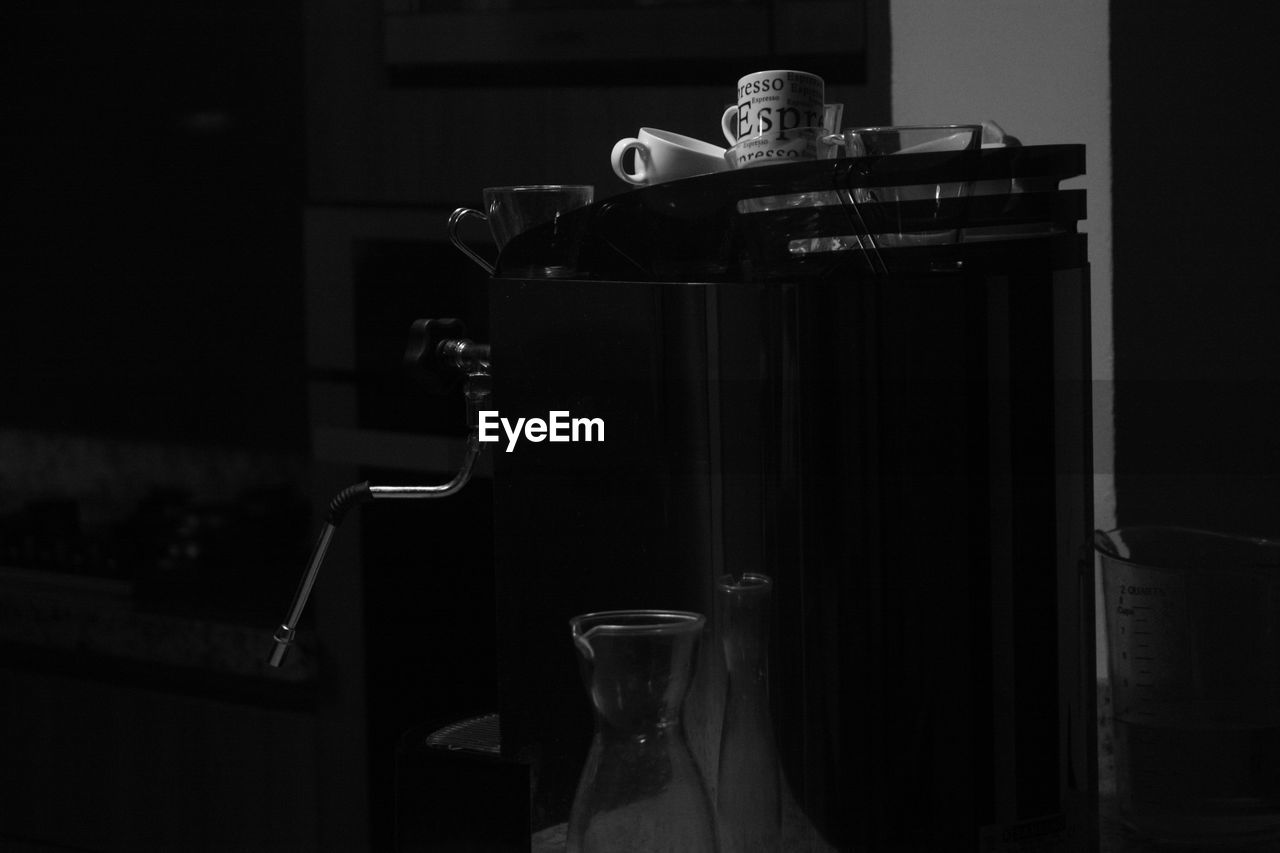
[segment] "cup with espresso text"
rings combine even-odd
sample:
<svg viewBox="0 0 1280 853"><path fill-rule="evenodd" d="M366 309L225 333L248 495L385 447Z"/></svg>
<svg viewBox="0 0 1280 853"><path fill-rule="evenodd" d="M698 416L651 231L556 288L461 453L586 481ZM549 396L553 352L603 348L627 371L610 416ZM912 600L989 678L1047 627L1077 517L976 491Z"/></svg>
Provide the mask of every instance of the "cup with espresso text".
<svg viewBox="0 0 1280 853"><path fill-rule="evenodd" d="M835 156L830 134L825 127L815 126L770 131L747 138L726 150L725 160L733 170L768 165L826 159Z"/></svg>
<svg viewBox="0 0 1280 853"><path fill-rule="evenodd" d="M586 221L579 217L564 217L568 212L590 205L594 197L594 188L589 185L528 185L484 188L483 193L484 210L462 207L455 210L448 220L449 241L492 276L495 272L495 266L469 246L460 235L461 224L464 219L474 218L486 221L499 253L513 237L532 228L550 223L552 228L544 247L544 256L529 274L553 277L573 274L576 258L576 253L581 237L581 225Z"/></svg>
<svg viewBox="0 0 1280 853"><path fill-rule="evenodd" d="M824 83L821 77L807 72L791 70L757 71L738 80L736 105L728 107L722 115L722 130L726 139L731 146L768 133L823 125L826 113L824 98Z"/></svg>
<svg viewBox="0 0 1280 853"><path fill-rule="evenodd" d="M724 148L689 137L663 130L645 127L636 136L619 140L611 152L611 164L614 172L623 181L638 186L646 186L728 169ZM626 162L628 152L634 152L632 168L628 170Z"/></svg>

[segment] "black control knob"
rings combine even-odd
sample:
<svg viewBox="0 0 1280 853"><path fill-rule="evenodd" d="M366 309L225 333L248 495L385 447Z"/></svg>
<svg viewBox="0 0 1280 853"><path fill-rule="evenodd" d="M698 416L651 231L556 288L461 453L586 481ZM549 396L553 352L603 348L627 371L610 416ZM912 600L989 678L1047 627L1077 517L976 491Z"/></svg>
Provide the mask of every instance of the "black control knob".
<svg viewBox="0 0 1280 853"><path fill-rule="evenodd" d="M448 343L466 338L466 327L462 320L451 318L415 320L411 326L404 357L405 364L428 389L434 392L448 391L461 377L446 352Z"/></svg>

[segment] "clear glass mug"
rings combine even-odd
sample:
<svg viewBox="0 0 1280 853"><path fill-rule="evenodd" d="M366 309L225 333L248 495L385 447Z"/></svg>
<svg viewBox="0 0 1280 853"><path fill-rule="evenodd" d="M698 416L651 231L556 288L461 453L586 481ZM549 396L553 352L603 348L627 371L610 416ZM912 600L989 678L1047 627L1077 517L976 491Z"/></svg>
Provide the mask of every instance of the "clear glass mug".
<svg viewBox="0 0 1280 853"><path fill-rule="evenodd" d="M573 273L576 263L576 252L584 220L575 220L560 227L562 214L590 205L594 199L594 187L590 185L525 185L485 188L482 193L484 210L465 207L457 208L448 219L448 234L452 244L490 275L496 272L494 264L472 249L461 237L460 230L463 219L475 218L486 222L499 253L513 237L530 229L548 223L556 223L546 248L551 256L533 274L558 277Z"/></svg>

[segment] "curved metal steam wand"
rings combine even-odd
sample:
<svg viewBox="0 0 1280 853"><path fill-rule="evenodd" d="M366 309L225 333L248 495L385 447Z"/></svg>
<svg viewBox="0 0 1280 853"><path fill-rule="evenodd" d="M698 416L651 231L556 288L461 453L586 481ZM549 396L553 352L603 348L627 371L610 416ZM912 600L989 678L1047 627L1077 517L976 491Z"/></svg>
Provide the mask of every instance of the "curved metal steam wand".
<svg viewBox="0 0 1280 853"><path fill-rule="evenodd" d="M423 348L432 355L467 373L464 386L469 430L466 442L466 453L459 469L449 482L438 485L414 486L376 486L366 481L343 489L331 500L326 517L284 621L276 629L273 635L274 644L267 662L273 667L281 667L295 637L296 629L333 536L347 513L354 506L369 500L392 499L428 499L448 497L462 489L469 481L481 449L478 427L478 412L486 404L491 392L491 381L488 346L466 340L448 339ZM416 321L413 334L429 341L430 329L420 329L420 325L439 321ZM411 344L410 361L422 362L422 350L415 355Z"/></svg>

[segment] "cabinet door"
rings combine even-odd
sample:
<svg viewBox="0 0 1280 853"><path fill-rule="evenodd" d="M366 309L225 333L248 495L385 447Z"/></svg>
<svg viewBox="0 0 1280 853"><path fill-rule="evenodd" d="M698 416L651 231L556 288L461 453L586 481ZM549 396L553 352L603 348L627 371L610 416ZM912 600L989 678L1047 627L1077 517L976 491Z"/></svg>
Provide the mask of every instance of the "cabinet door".
<svg viewBox="0 0 1280 853"><path fill-rule="evenodd" d="M25 670L0 669L0 793L0 848L11 838L90 851L177 850L192 851L237 850L307 851L318 849L316 778L316 725L313 713L259 707Z"/></svg>

